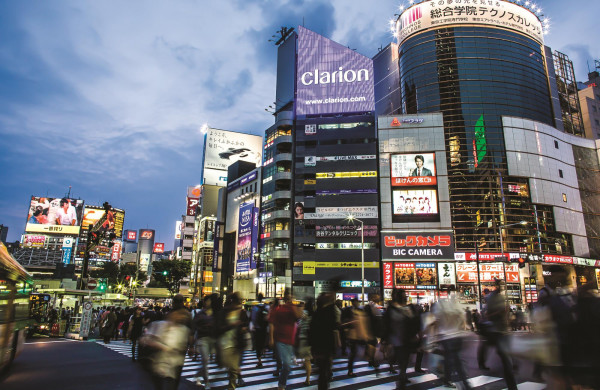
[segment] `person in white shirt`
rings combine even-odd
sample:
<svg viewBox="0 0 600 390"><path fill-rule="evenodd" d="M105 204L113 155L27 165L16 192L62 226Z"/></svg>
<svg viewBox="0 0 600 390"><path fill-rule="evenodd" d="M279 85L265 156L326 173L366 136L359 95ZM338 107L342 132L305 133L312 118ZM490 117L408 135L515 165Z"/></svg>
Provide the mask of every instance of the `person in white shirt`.
<svg viewBox="0 0 600 390"><path fill-rule="evenodd" d="M77 218L75 208L71 205L69 199L63 198L60 202L60 208L57 212L56 225L66 225L75 226L77 223Z"/></svg>

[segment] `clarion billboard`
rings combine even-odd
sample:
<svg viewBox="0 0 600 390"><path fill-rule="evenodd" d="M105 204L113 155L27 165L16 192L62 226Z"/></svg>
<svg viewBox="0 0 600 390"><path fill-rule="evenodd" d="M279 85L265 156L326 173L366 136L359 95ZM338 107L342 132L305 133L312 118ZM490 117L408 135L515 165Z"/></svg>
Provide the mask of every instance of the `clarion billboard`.
<svg viewBox="0 0 600 390"><path fill-rule="evenodd" d="M300 26L298 30L298 51L296 87L297 96L295 109L297 115L305 115L339 113L349 113L374 111L375 105L374 93L373 64L371 59L355 52L353 50Z"/></svg>

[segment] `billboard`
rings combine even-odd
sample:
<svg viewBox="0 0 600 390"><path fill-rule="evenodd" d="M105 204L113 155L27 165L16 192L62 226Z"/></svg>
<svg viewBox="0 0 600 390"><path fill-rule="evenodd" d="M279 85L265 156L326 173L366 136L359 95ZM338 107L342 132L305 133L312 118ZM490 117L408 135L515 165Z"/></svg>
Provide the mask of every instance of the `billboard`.
<svg viewBox="0 0 600 390"><path fill-rule="evenodd" d="M135 242L137 239L137 231L133 230L126 230L125 233L125 241Z"/></svg>
<svg viewBox="0 0 600 390"><path fill-rule="evenodd" d="M121 242L115 240L114 244L112 248L111 255L111 261L116 262L117 262L120 260L121 254Z"/></svg>
<svg viewBox="0 0 600 390"><path fill-rule="evenodd" d="M31 235L27 234L23 236L22 245L22 246L27 247L40 248L44 246L47 236L43 235Z"/></svg>
<svg viewBox="0 0 600 390"><path fill-rule="evenodd" d="M123 210L113 208L107 213L107 217L105 221L101 226L100 231L110 232L108 233L114 232L118 238L122 237L123 232L124 214L125 214ZM101 219L105 212L103 207L93 206L85 206L82 224L82 228L87 228L94 225Z"/></svg>
<svg viewBox="0 0 600 390"><path fill-rule="evenodd" d="M79 234L84 203L84 201L75 199L39 197L32 196L31 198L25 231L33 233L49 233L72 234Z"/></svg>
<svg viewBox="0 0 600 390"><path fill-rule="evenodd" d="M240 160L256 164L259 167L262 162L262 151L263 141L261 136L224 130L215 129L209 128L205 137L203 175L203 184L223 186L227 185L227 170L229 166L235 162Z"/></svg>
<svg viewBox="0 0 600 390"><path fill-rule="evenodd" d="M164 253L165 247L164 243L155 243L153 249L153 253Z"/></svg>
<svg viewBox="0 0 600 390"><path fill-rule="evenodd" d="M390 156L391 176L391 182L392 186L428 186L437 184L437 175L435 163L435 153L421 153L419 154L395 154Z"/></svg>
<svg viewBox="0 0 600 390"><path fill-rule="evenodd" d="M416 271L417 289L437 289L437 282L436 263L416 263Z"/></svg>
<svg viewBox="0 0 600 390"><path fill-rule="evenodd" d="M208 217L202 219L200 223L200 227L199 242L213 242L214 237L215 225L216 219Z"/></svg>
<svg viewBox="0 0 600 390"><path fill-rule="evenodd" d="M447 287L451 285L456 285L455 263L438 263L438 271L439 283L440 287Z"/></svg>
<svg viewBox="0 0 600 390"><path fill-rule="evenodd" d="M145 229L141 229L140 232L139 236L140 240L152 240L154 235L154 230Z"/></svg>
<svg viewBox="0 0 600 390"><path fill-rule="evenodd" d="M182 221L177 221L175 227L175 240L179 240L181 239L182 227Z"/></svg>
<svg viewBox="0 0 600 390"><path fill-rule="evenodd" d="M396 190L392 191L392 198L393 222L401 222L403 216L410 216L415 214L432 215L437 215L438 211L437 190Z"/></svg>
<svg viewBox="0 0 600 390"><path fill-rule="evenodd" d="M490 263L484 263L480 265L479 279L481 283L493 283L496 279L500 280L504 280L506 275L507 283L520 283L518 264ZM477 283L478 279L477 274L477 263L456 263L456 272L458 283Z"/></svg>
<svg viewBox="0 0 600 390"><path fill-rule="evenodd" d="M378 206L365 206L363 207L316 207L315 213L304 213L304 219L343 219L347 218L351 215L356 218L360 219L365 218L378 218Z"/></svg>
<svg viewBox="0 0 600 390"><path fill-rule="evenodd" d="M428 29L461 24L498 27L511 29L526 35L542 44L543 44L543 33L542 24L536 15L522 6L503 0L499 0L477 3L473 1L462 5L454 0L428 0L420 3L406 9L400 16L396 24L398 44L399 44L412 35Z"/></svg>
<svg viewBox="0 0 600 390"><path fill-rule="evenodd" d="M296 87L297 98L295 104L295 110L297 115L361 112L375 111L373 64L371 59L355 52L351 49L300 26L298 32L297 74Z"/></svg>
<svg viewBox="0 0 600 390"><path fill-rule="evenodd" d="M252 238L253 216L254 202L249 202L240 205L239 212L238 237L237 244L237 253L236 272L246 272L250 270L250 262L252 250Z"/></svg>
<svg viewBox="0 0 600 390"><path fill-rule="evenodd" d="M187 191L187 197L189 198L193 198L198 199L201 197L202 193L202 186L200 185L196 185L198 186L188 186Z"/></svg>
<svg viewBox="0 0 600 390"><path fill-rule="evenodd" d="M415 263L394 263L394 272L395 288L414 289L416 285L416 280Z"/></svg>
<svg viewBox="0 0 600 390"><path fill-rule="evenodd" d="M187 210L186 215L189 216L195 216L197 211L198 203L199 205L199 200L198 198L194 198L186 197L187 205Z"/></svg>
<svg viewBox="0 0 600 390"><path fill-rule="evenodd" d="M383 243L381 251L383 260L410 260L414 259L433 260L454 260L454 246L451 232L388 233L382 231L382 241Z"/></svg>

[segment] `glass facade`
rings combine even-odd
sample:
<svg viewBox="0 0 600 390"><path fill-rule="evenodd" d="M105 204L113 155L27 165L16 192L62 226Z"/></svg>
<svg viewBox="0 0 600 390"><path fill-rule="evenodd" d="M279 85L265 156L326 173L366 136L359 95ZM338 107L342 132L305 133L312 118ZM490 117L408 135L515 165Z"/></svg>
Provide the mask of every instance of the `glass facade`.
<svg viewBox="0 0 600 390"><path fill-rule="evenodd" d="M600 210L600 167L596 150L592 149L573 146L573 150L577 175L581 198L588 243L590 251L590 257L596 258L600 258L600 215L597 210Z"/></svg>
<svg viewBox="0 0 600 390"><path fill-rule="evenodd" d="M539 43L520 34L497 28L464 26L431 30L407 39L399 48L399 63L403 113L409 114L443 112L452 221L457 250L472 250L477 245L484 251L500 251L500 233L506 251L538 252L541 245L539 226L535 205L531 203L527 179L508 176L502 122L502 116L522 117L555 126L543 47ZM546 245L548 253L568 253L573 250L569 237L560 237L553 231L554 221L551 214L543 213L547 221L545 234L558 244ZM520 221L527 221L527 226L519 225Z"/></svg>

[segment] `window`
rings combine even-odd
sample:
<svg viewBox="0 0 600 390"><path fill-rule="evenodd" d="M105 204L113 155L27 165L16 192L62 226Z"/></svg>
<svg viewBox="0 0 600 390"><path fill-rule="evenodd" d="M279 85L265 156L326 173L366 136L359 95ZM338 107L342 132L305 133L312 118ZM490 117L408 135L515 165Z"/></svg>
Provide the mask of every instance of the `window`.
<svg viewBox="0 0 600 390"><path fill-rule="evenodd" d="M600 123L598 119L595 119L595 121L596 125L600 125Z"/></svg>
<svg viewBox="0 0 600 390"><path fill-rule="evenodd" d="M554 145L556 149L559 149L559 145L557 140L554 140Z"/></svg>
<svg viewBox="0 0 600 390"><path fill-rule="evenodd" d="M562 196L563 202L567 202L567 195L564 193L562 193Z"/></svg>
<svg viewBox="0 0 600 390"><path fill-rule="evenodd" d="M563 178L563 172L560 168L559 170L559 177L562 178Z"/></svg>
<svg viewBox="0 0 600 390"><path fill-rule="evenodd" d="M597 107L594 105L592 105L592 108L594 112L597 112Z"/></svg>

